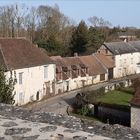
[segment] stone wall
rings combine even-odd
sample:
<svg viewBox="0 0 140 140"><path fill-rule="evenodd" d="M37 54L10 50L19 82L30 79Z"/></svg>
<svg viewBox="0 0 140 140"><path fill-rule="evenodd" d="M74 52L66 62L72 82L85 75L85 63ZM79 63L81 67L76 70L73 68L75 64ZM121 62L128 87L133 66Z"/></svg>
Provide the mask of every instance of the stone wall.
<svg viewBox="0 0 140 140"><path fill-rule="evenodd" d="M140 108L135 106L131 106L131 128L138 129L136 130L140 131Z"/></svg>
<svg viewBox="0 0 140 140"><path fill-rule="evenodd" d="M49 112L32 112L32 110L29 110L21 108L3 104L0 104L0 139L5 140L22 140L20 139L27 140L36 140L34 139L43 140L50 140L55 138L53 137L59 137L55 140L65 140L70 138L70 140L92 140L97 139L95 140L113 139L124 140L135 139L140 140L140 132L137 131L130 128L118 125L113 125L105 124L93 121L85 120L70 116L68 116L60 114L57 115L53 113Z"/></svg>

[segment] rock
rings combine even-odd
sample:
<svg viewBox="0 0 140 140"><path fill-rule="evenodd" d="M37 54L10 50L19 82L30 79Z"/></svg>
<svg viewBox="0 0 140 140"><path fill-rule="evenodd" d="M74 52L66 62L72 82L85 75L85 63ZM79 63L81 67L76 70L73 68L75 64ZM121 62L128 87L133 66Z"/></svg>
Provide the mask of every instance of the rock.
<svg viewBox="0 0 140 140"><path fill-rule="evenodd" d="M65 132L74 133L78 131L76 130L71 129L67 129L63 131Z"/></svg>
<svg viewBox="0 0 140 140"><path fill-rule="evenodd" d="M13 140L36 140L39 136L40 135L37 135L33 136L24 137L20 136L12 136Z"/></svg>
<svg viewBox="0 0 140 140"><path fill-rule="evenodd" d="M7 127L17 126L18 125L14 122L10 121L9 122L5 122L2 126Z"/></svg>
<svg viewBox="0 0 140 140"><path fill-rule="evenodd" d="M86 140L87 138L88 137L78 136L74 136L73 139L76 140Z"/></svg>
<svg viewBox="0 0 140 140"><path fill-rule="evenodd" d="M65 140L63 134L53 134L55 135L51 135L50 137L55 140Z"/></svg>
<svg viewBox="0 0 140 140"><path fill-rule="evenodd" d="M56 130L58 128L55 126L45 126L47 127L40 128L39 131L42 132L51 132Z"/></svg>
<svg viewBox="0 0 140 140"><path fill-rule="evenodd" d="M26 133L32 130L30 129L32 128L13 128L9 129L6 129L5 131L5 135L9 135L22 134Z"/></svg>

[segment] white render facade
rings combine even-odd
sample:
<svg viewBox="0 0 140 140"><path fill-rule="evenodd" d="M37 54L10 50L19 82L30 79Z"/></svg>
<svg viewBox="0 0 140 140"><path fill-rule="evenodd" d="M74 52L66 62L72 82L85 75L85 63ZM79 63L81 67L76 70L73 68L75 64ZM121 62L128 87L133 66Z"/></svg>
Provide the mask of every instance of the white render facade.
<svg viewBox="0 0 140 140"><path fill-rule="evenodd" d="M100 75L93 76L89 76L88 74L84 77L79 76L76 78L70 78L66 80L60 80L56 82L56 86L55 91L56 89L56 94L61 93L68 91L69 91L81 88L85 86L86 86L90 85L95 84L109 80L108 79L108 75L109 74L105 73L105 79L101 81L100 79Z"/></svg>
<svg viewBox="0 0 140 140"><path fill-rule="evenodd" d="M102 53L109 57L113 59L115 64L114 71L114 78L118 78L129 75L136 74L140 73L140 41L132 41L128 42L118 42L106 43L99 48L98 53Z"/></svg>
<svg viewBox="0 0 140 140"><path fill-rule="evenodd" d="M136 66L138 62L139 54L138 52L133 52L135 53L128 53L119 55L115 55L114 60L115 58L115 63L114 74L114 78L117 78L129 75L136 74Z"/></svg>
<svg viewBox="0 0 140 140"><path fill-rule="evenodd" d="M56 86L52 84L55 82L55 65L53 64L46 64L48 65L37 66L28 68L18 69L12 71L13 78L16 77L16 81L17 81L14 87L13 95L14 93L15 95L14 99L15 101L15 105L22 105L32 101L39 100L43 98L47 93L48 91L47 87L48 87L50 91L49 92L50 94L54 94L55 90L53 88ZM10 76L10 72L6 72L8 78ZM48 84L46 88L46 83L49 82L49 86Z"/></svg>

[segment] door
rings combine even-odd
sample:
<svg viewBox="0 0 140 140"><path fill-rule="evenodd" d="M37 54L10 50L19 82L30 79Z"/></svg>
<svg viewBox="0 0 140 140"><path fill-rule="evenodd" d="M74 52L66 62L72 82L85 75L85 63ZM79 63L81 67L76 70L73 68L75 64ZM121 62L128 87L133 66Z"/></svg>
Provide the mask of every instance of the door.
<svg viewBox="0 0 140 140"><path fill-rule="evenodd" d="M111 69L108 69L108 80L114 79L113 78L113 68L109 68Z"/></svg>

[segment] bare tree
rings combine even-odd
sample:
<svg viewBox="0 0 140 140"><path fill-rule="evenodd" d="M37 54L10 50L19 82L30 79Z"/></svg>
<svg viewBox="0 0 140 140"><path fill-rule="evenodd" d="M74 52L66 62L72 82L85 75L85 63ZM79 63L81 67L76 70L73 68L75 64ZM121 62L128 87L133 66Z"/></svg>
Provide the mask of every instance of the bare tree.
<svg viewBox="0 0 140 140"><path fill-rule="evenodd" d="M96 26L101 27L106 27L109 26L107 27L111 26L111 23L110 22L106 20L101 17L100 18L96 16L92 16L94 17L89 17L88 20L94 27L98 27Z"/></svg>
<svg viewBox="0 0 140 140"><path fill-rule="evenodd" d="M38 20L37 11L35 10L38 10L34 7L33 7L29 10L30 12L26 15L25 20L25 24L24 22L25 28L27 31L27 35L31 41L33 41L35 36L36 26L37 28Z"/></svg>

